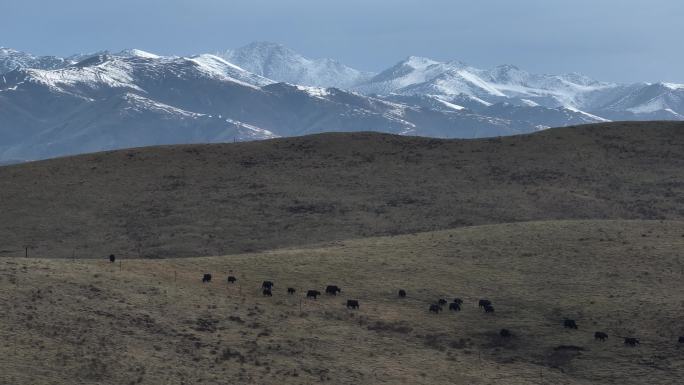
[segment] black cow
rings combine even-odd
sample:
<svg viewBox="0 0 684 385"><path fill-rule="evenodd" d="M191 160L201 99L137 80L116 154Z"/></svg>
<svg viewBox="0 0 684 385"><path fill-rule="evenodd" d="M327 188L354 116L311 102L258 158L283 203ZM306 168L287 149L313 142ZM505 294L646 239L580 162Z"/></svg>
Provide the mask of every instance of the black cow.
<svg viewBox="0 0 684 385"><path fill-rule="evenodd" d="M564 322L564 328L577 329L578 329L578 327L575 321L576 320L569 319L565 319Z"/></svg>
<svg viewBox="0 0 684 385"><path fill-rule="evenodd" d="M638 338L630 337L625 337L624 340L624 344L630 346L635 346L640 344L639 340Z"/></svg>
<svg viewBox="0 0 684 385"><path fill-rule="evenodd" d="M315 290L308 290L307 293L306 297L309 298L317 299L317 296L321 294L319 291Z"/></svg>
<svg viewBox="0 0 684 385"><path fill-rule="evenodd" d="M341 288L335 285L328 285L325 290L326 294L333 295L337 295L337 293L341 293Z"/></svg>
<svg viewBox="0 0 684 385"><path fill-rule="evenodd" d="M512 337L512 333L507 329L501 329L499 333L499 335L503 338L508 338Z"/></svg>
<svg viewBox="0 0 684 385"><path fill-rule="evenodd" d="M405 298L406 296L407 295L405 290L404 289L400 289L398 292L399 297L401 298Z"/></svg>
<svg viewBox="0 0 684 385"><path fill-rule="evenodd" d="M109 257L109 261L112 263L114 263L116 259L115 255L111 254Z"/></svg>
<svg viewBox="0 0 684 385"><path fill-rule="evenodd" d="M272 281L263 281L262 286L262 288L267 289L272 289L274 285Z"/></svg>
<svg viewBox="0 0 684 385"><path fill-rule="evenodd" d="M437 314L441 311L442 311L442 307L437 304L431 304L429 307L429 312L433 312Z"/></svg>
<svg viewBox="0 0 684 385"><path fill-rule="evenodd" d="M598 331L594 333L594 336L595 340L605 341L608 337L608 335L604 332L602 332Z"/></svg>
<svg viewBox="0 0 684 385"><path fill-rule="evenodd" d="M292 295L295 294L296 290L293 288L288 288L287 290L288 294Z"/></svg>
<svg viewBox="0 0 684 385"><path fill-rule="evenodd" d="M460 298L454 298L453 303L455 303L459 304L459 306L463 304L463 300Z"/></svg>
<svg viewBox="0 0 684 385"><path fill-rule="evenodd" d="M207 273L206 272L203 276L202 281L203 283L207 283L211 281L212 277L212 275Z"/></svg>
<svg viewBox="0 0 684 385"><path fill-rule="evenodd" d="M227 282L231 284L236 282L236 277L232 276L228 276L227 278Z"/></svg>
<svg viewBox="0 0 684 385"><path fill-rule="evenodd" d="M447 304L447 300L445 299L438 299L437 303L441 306L443 306Z"/></svg>
<svg viewBox="0 0 684 385"><path fill-rule="evenodd" d="M484 299L480 299L478 303L479 307L484 307L493 305L492 304L492 302L490 300Z"/></svg>
<svg viewBox="0 0 684 385"><path fill-rule="evenodd" d="M684 336L680 336L678 340L679 343L684 343Z"/></svg>
<svg viewBox="0 0 684 385"><path fill-rule="evenodd" d="M346 307L349 308L355 309L359 309L359 301L357 300L347 300L347 302Z"/></svg>
<svg viewBox="0 0 684 385"><path fill-rule="evenodd" d="M452 302L454 303L449 304L449 310L456 311L460 311L461 309L460 304L456 302Z"/></svg>
<svg viewBox="0 0 684 385"><path fill-rule="evenodd" d="M485 313L494 313L495 311L493 306L492 305L488 305L484 307L484 309Z"/></svg>
<svg viewBox="0 0 684 385"><path fill-rule="evenodd" d="M272 296L272 292L270 288L265 288L267 289L263 289L262 294L265 296Z"/></svg>

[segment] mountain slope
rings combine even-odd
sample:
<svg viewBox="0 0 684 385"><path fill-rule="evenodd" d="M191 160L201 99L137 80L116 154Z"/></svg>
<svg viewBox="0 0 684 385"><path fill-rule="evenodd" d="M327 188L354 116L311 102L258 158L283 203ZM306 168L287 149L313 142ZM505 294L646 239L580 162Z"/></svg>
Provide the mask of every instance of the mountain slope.
<svg viewBox="0 0 684 385"><path fill-rule="evenodd" d="M543 122L543 115L553 113L545 109L565 108L565 114L574 115L572 119L615 120L649 120L654 119L681 120L684 113L684 85L668 83L641 83L624 85L597 81L576 73L557 75L544 75L532 74L511 65L502 65L489 70L478 69L461 62L442 62L420 57L409 57L354 88L358 91L367 94L436 97L446 102L458 105L464 99L476 100L475 107L484 106L503 102L515 105L535 122Z"/></svg>
<svg viewBox="0 0 684 385"><path fill-rule="evenodd" d="M8 255L22 254L24 245L30 245L35 255L61 257L117 254L147 257L172 257L222 254L369 236L408 233L480 224L553 219L683 219L681 170L684 166L684 123L616 123L552 129L529 135L477 140L444 140L366 133L340 133L232 144L153 147L71 157L0 168L0 248Z"/></svg>
<svg viewBox="0 0 684 385"><path fill-rule="evenodd" d="M8 48L0 47L0 75L16 69L32 68L41 69L56 69L65 67L72 63L71 61L63 58L50 56L37 57L27 53Z"/></svg>
<svg viewBox="0 0 684 385"><path fill-rule="evenodd" d="M197 143L260 139L332 131L377 131L402 134L447 137L497 136L533 131L539 128L527 122L511 122L505 119L484 117L468 112L434 110L387 101L341 90L298 86L273 81L247 71L213 55L202 55L194 57L162 57L139 51L130 51L125 53L95 55L73 65L57 70L24 69L6 73L0 80L0 161L14 159L37 159L100 150L160 144Z"/></svg>
<svg viewBox="0 0 684 385"><path fill-rule="evenodd" d="M646 83L639 85L635 85L626 88L626 92L595 107L599 113L617 118L644 117L651 119L656 119L683 120L684 110L684 85L665 83L655 83L653 84Z"/></svg>
<svg viewBox="0 0 684 385"><path fill-rule="evenodd" d="M173 106L160 99L160 94L171 101L180 93L183 100L191 97L189 85L196 87L203 81L211 83L226 93L231 89L258 92L258 87L249 83L270 84L268 80L249 73L215 57L203 56L192 58L155 58L147 56L124 56L96 55L74 65L51 71L28 69L6 73L0 86L0 134L4 139L0 149L0 159L38 159L75 153L144 145L261 139L277 136L268 131L206 113L192 111L179 106Z"/></svg>
<svg viewBox="0 0 684 385"><path fill-rule="evenodd" d="M268 42L255 42L234 50L229 50L222 54L225 59L251 72L277 81L308 86L344 88L349 88L370 78L372 74L356 70L331 59L309 59L282 45Z"/></svg>
<svg viewBox="0 0 684 385"><path fill-rule="evenodd" d="M311 60L275 43L254 43L223 55L239 65L214 55L201 55L190 57L166 57L135 49L59 58L40 58L7 49L0 50L0 59L10 71L0 75L0 163L15 162L104 150L161 144L230 142L336 131L368 131L447 138L476 138L528 133L551 127L621 120L684 120L684 86L670 83L643 83L623 85L595 81L579 74L551 75L532 74L510 65L484 70L459 62L440 62L425 58L411 57L373 77L329 60ZM329 87L314 87L301 84L322 84ZM352 87L352 91L329 86ZM278 83L281 79L300 84Z"/></svg>

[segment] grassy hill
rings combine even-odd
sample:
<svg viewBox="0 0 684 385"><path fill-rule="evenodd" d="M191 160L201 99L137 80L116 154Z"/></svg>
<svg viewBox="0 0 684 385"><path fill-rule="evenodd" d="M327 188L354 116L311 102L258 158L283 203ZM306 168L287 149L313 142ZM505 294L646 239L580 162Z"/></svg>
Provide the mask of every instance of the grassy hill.
<svg viewBox="0 0 684 385"><path fill-rule="evenodd" d="M676 341L684 332L684 320L682 316L684 221L629 221L550 221L478 226L408 235L359 239L264 252L217 257L161 260L123 259L121 264L98 260L73 260L0 258L0 384L306 384L317 383L342 384L672 384L684 382L684 347ZM465 300L461 313L429 314L427 305L441 296L450 300L457 296ZM328 283L342 286L340 297L323 296L316 301L303 299L305 289L323 289ZM497 312L485 315L475 304L483 296L492 300ZM262 297L259 285L265 278L275 281L274 297ZM622 345L622 335L641 338L641 346L633 348ZM360 310L347 310L343 303L349 298L360 299ZM565 317L577 320L578 330L563 329L562 322ZM610 334L606 342L593 341L593 332L600 330ZM203 272L213 273L214 279L209 285L200 282ZM238 277L238 283L229 287L224 280L229 273ZM515 335L505 340L496 334L504 327ZM396 293L399 288L407 289L408 298L398 299ZM290 285L299 291L290 297L285 291Z"/></svg>
<svg viewBox="0 0 684 385"><path fill-rule="evenodd" d="M365 133L327 134L247 143L154 147L92 154L10 166L0 167L0 256L21 256L28 245L32 256L85 258L111 254L150 258L215 255L263 250L335 240L412 233L474 225L553 219L684 219L684 122L640 122L607 124L553 129L531 135L477 140L444 140Z"/></svg>

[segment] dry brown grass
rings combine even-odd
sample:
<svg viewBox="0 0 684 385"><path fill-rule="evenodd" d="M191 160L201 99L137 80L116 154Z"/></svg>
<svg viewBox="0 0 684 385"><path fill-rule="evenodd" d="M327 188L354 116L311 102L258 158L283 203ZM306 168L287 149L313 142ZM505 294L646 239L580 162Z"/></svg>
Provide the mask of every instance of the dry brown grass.
<svg viewBox="0 0 684 385"><path fill-rule="evenodd" d="M684 221L548 221L471 227L410 235L343 241L306 248L217 257L163 260L126 259L114 265L104 260L0 258L0 384L315 384L675 384L684 382L684 347L678 346L676 337L683 334ZM429 315L426 305L439 297L457 297L465 299L464 310L457 314ZM330 282L342 286L342 296L303 300L305 289L322 289ZM482 314L474 302L484 296L495 302L496 314ZM262 297L258 287L263 279L275 280L274 297ZM619 336L641 337L641 347L624 347ZM349 311L343 305L347 297L361 300L361 310ZM578 331L562 329L563 317L577 319ZM605 330L610 336L606 343L592 341L594 330ZM495 334L505 326L516 336L504 342ZM207 285L200 282L203 272L213 273L214 281ZM237 285L228 286L224 280L230 272L238 277ZM397 299L397 288L406 288L409 298ZM284 293L288 285L299 289L294 297ZM574 351L560 346L577 346L582 350Z"/></svg>
<svg viewBox="0 0 684 385"><path fill-rule="evenodd" d="M640 122L608 124L554 129L532 135L478 140L441 140L366 133L327 134L249 143L158 147L94 154L0 168L0 256L22 256L24 244L32 246L31 255L39 257L100 257L111 253L147 257L207 256L299 246L317 242L429 231L473 225L536 220L569 219L684 219L684 122Z"/></svg>

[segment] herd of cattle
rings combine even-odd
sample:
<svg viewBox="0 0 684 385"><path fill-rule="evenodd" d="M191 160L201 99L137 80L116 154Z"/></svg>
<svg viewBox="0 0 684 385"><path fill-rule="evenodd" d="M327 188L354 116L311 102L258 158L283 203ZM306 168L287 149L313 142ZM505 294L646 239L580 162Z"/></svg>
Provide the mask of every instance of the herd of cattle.
<svg viewBox="0 0 684 385"><path fill-rule="evenodd" d="M439 314L447 304L450 311L461 311L461 307L464 301L460 298L455 298L450 304L446 299L440 298L434 303L429 304L428 311L431 313ZM486 313L494 313L494 308L492 302L487 299L479 299L478 306ZM261 289L264 296L273 296L274 282L267 280L262 283ZM343 291L336 285L328 285L325 290L326 294L335 296ZM639 339L634 337L623 337L625 345L634 347L640 344ZM565 319L563 323L564 328L571 329L579 329L576 321L572 319ZM359 309L360 305L358 299L348 299L346 303L346 307L352 309ZM608 334L597 330L594 334L594 339L602 342L608 339ZM308 290L306 294L306 299L316 299L322 293L317 290ZM513 337L513 333L507 329L501 329L499 333L500 337L505 338L509 338ZM208 273L203 275L202 282L207 283L211 281L212 275ZM407 292L403 289L398 289L398 298L406 298ZM228 284L233 284L237 282L236 276L228 276L227 279ZM296 292L296 288L288 287L287 290L288 295L294 295ZM684 345L684 336L680 336L678 342Z"/></svg>
<svg viewBox="0 0 684 385"><path fill-rule="evenodd" d="M436 302L429 305L428 310L431 313L439 314L448 302L446 299L440 298ZM491 301L487 299L479 299L478 306L486 313L494 313L494 308ZM269 297L273 295L272 290L274 286L273 282L268 280L262 282L262 294ZM455 298L448 306L449 311L460 311L463 300L460 298ZM335 285L328 285L325 290L326 294L335 296L342 292L341 288ZM624 344L633 347L641 344L639 339L634 337L624 337ZM355 299L348 299L345 306L350 309L360 309L359 301ZM564 328L571 329L578 329L576 321L571 319L565 319L563 323ZM602 342L608 339L608 334L597 330L594 334L594 339ZM322 293L317 290L307 290L306 299L316 299ZM507 329L501 329L499 335L503 338L509 338L514 335ZM202 280L203 284L212 281L212 275L208 273L204 273ZM236 276L227 276L227 284L233 284L237 282ZM408 293L403 289L398 289L398 296L405 299ZM296 292L296 288L288 287L287 290L288 295L294 295ZM684 336L680 336L677 341L681 344L684 344ZM110 255L109 260L113 263L116 259L114 255Z"/></svg>

